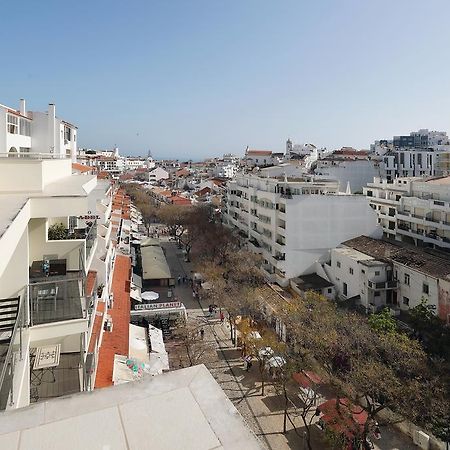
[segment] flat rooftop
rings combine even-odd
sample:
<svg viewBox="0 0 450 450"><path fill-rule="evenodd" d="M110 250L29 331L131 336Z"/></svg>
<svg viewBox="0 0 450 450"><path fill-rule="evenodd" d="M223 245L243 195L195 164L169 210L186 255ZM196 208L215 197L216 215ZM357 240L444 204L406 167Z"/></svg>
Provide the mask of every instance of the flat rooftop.
<svg viewBox="0 0 450 450"><path fill-rule="evenodd" d="M76 450L103 449L114 450L144 450L148 449L169 450L255 450L264 448L245 423L243 419L204 365L200 365L120 385L72 395L39 403L32 406L0 414L0 448L11 450L42 450L53 449Z"/></svg>

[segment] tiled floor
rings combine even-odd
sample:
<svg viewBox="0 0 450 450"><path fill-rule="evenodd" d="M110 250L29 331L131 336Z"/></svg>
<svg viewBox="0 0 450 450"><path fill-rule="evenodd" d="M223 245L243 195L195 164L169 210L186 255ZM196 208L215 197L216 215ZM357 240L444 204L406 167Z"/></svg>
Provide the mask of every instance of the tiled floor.
<svg viewBox="0 0 450 450"><path fill-rule="evenodd" d="M72 394L80 391L80 373L79 369L80 357L80 353L72 353L68 354L61 354L59 366L52 371L46 369L43 374L41 371L32 371L31 378L31 401L34 402L64 395ZM41 381L39 384L39 378Z"/></svg>
<svg viewBox="0 0 450 450"><path fill-rule="evenodd" d="M32 297L32 306L33 304L32 316L34 325L73 319L82 318L83 314L80 295L80 280L52 281L44 285L40 284L39 287L30 285L30 289ZM50 298L40 299L37 308L36 301L37 290L54 288L55 286L58 288L57 293L56 302Z"/></svg>

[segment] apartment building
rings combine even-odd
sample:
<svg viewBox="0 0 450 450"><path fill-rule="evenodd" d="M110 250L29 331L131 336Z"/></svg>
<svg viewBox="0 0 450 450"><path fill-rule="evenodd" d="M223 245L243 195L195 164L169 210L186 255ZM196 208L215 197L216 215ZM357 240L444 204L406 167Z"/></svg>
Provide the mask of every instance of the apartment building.
<svg viewBox="0 0 450 450"><path fill-rule="evenodd" d="M77 127L70 123L61 119L56 116L56 108L54 104L49 104L47 112L31 111L27 111L25 99L21 99L19 109L16 109L0 104L0 149L5 149L12 156L18 156L22 153L65 155L69 156L75 163L77 152Z"/></svg>
<svg viewBox="0 0 450 450"><path fill-rule="evenodd" d="M416 132L412 132L408 135L394 136L392 140L380 140L371 145L371 151L376 155L381 157L380 169L382 177L388 180L392 180L398 177L436 176L446 175L447 162L450 154L450 140L446 132L434 131L430 131L427 129L421 129Z"/></svg>
<svg viewBox="0 0 450 450"><path fill-rule="evenodd" d="M437 178L428 178L410 177L400 178L390 181L376 178L362 190L367 197L371 206L378 213L378 220L383 229L384 236L423 247L430 247L450 251L450 176Z"/></svg>
<svg viewBox="0 0 450 450"><path fill-rule="evenodd" d="M97 214L95 201L92 197L98 185L95 175L73 175L71 159L54 154L35 154L12 159L7 152L0 155L0 194L2 208L0 212L0 304L0 404L1 409L21 407L39 399L84 390L87 386L86 368L87 346L97 300L95 293L96 275L91 269L97 247ZM52 227L62 223L64 235L52 236Z"/></svg>
<svg viewBox="0 0 450 450"><path fill-rule="evenodd" d="M339 194L339 184L335 181L317 181L312 178L297 178L285 176L271 177L270 169L266 169L266 177L258 176L254 174L241 174L228 183L227 198L223 219L227 225L236 229L241 237L247 241L249 249L262 255L264 262L262 269L269 280L286 287L290 279L306 273L315 262L327 257L329 249L336 247L342 241L361 234L377 237L381 235L381 229L377 224L375 212L370 208L364 196Z"/></svg>
<svg viewBox="0 0 450 450"><path fill-rule="evenodd" d="M361 305L367 313L379 312L383 307L389 307L393 315L400 316L419 304L425 299L429 309L448 323L450 319L450 258L412 247L385 241L373 239L366 236L360 236L344 242L338 248L332 249L329 263L323 265L327 277L335 286L339 298L344 301L352 301L357 305Z"/></svg>
<svg viewBox="0 0 450 450"><path fill-rule="evenodd" d="M338 151L321 159L318 159L315 165L314 172L316 179L331 179L339 181L339 190L344 193L348 188L351 192L358 193L363 193L363 187L380 175L379 162L371 158L367 152L347 150L346 152Z"/></svg>

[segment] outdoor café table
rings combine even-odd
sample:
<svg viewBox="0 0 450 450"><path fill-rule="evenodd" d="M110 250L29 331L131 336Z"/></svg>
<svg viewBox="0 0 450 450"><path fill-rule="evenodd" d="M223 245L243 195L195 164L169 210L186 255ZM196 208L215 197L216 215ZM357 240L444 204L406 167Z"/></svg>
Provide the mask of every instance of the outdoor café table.
<svg viewBox="0 0 450 450"><path fill-rule="evenodd" d="M55 382L56 380L54 373L54 368L59 365L60 358L61 344L56 344L45 346L35 348L32 376L31 383L35 386L39 385L42 383L45 373L50 372L52 376L53 380L50 382Z"/></svg>

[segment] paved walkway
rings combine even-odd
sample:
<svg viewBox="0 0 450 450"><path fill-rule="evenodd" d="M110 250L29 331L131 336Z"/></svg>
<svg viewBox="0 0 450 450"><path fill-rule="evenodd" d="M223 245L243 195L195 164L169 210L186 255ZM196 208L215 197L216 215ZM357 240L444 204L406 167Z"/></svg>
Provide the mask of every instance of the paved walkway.
<svg viewBox="0 0 450 450"><path fill-rule="evenodd" d="M269 383L262 397L259 369L255 363L248 373L244 369L240 351L233 346L230 339L230 329L227 323L221 323L217 316L210 317L207 309L208 305L204 305L192 296L192 290L187 283L175 286L175 295L186 305L189 321L203 327L205 331L204 341L211 346L200 361L205 364L227 395L233 402L266 449L275 450L304 449L302 423L300 418L294 419L297 431L288 422L287 433L283 434L284 400ZM184 262L182 253L173 242L161 242L166 252L166 257L174 278L186 276L192 277L193 264ZM412 450L417 448L401 434L391 429L384 428L382 432L383 436L381 440L376 442L375 449L384 450ZM174 341L168 341L167 345L172 368L177 368L188 364L187 359L183 354L183 350ZM313 449L325 449L329 448L327 444L323 442L323 433L317 427L313 427Z"/></svg>

